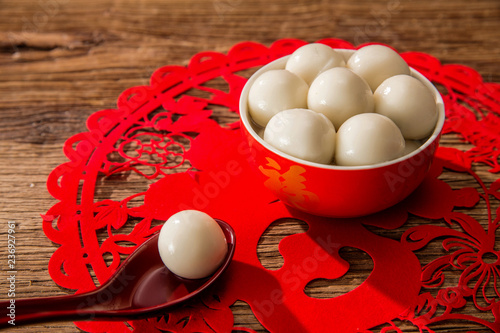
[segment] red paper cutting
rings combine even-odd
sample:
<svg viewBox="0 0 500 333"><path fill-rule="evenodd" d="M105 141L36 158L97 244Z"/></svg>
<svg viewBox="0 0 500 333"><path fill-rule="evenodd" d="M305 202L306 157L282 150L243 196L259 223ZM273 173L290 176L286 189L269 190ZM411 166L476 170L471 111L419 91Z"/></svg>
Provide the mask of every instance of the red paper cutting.
<svg viewBox="0 0 500 333"><path fill-rule="evenodd" d="M250 153L241 135L238 121L223 127L211 117L214 105L237 113L239 95L247 79L240 71L261 66L304 45L305 41L286 39L269 46L248 42L238 43L227 54L204 52L195 55L187 66L165 66L153 73L150 85L130 88L119 97L117 108L95 112L87 121L88 131L69 138L63 147L69 161L54 169L47 181L49 192L59 201L43 217L43 228L48 238L60 245L49 261L49 273L58 286L82 292L95 288L90 269L101 283L107 280L120 264L120 254L129 254L159 228L160 222L181 209L197 209L230 223L237 233L237 244L233 262L221 280L200 299L162 317L127 322L78 322L77 327L89 332L141 332L230 332L234 330L252 332L249 328L234 327L230 306L238 300L248 303L256 317L271 332L402 332L398 325L412 325L420 331L432 332L433 325L445 321L467 322L500 332L499 300L500 255L495 246L499 217L495 210L500 200L500 180L486 185L473 170L475 163L487 164L493 173L499 171L500 84L484 83L475 70L459 65L443 65L431 55L414 52L401 54L410 65L444 88L447 117L444 133L456 133L472 145L468 152L442 146L437 153L437 159L424 183L405 201L381 213L354 219L329 219L307 215L286 207L268 192L248 164ZM303 289L315 279L337 280L349 271L350 265L338 253L345 246L365 251L374 262L373 272L360 284L344 295L322 299L307 296ZM276 271L264 268L257 257L257 245L263 233L274 222L287 216L307 222L308 231L283 238L278 246L285 263ZM144 191L118 200L97 200L95 195L102 178L120 174L127 183L126 174L131 172L144 179ZM456 172L473 177L477 187L452 188L438 177L444 172ZM487 229L461 208L477 206L480 202L486 204ZM419 255L430 244L441 244L444 255L429 262L419 262ZM379 236L366 226L401 231L399 240ZM467 306L492 314L490 322L460 310ZM336 48L354 48L351 44L338 38L318 41ZM227 82L229 89L224 91L208 87L205 83L218 79ZM410 215L423 218L417 226L404 228ZM192 167L187 171L178 172L187 164Z"/></svg>

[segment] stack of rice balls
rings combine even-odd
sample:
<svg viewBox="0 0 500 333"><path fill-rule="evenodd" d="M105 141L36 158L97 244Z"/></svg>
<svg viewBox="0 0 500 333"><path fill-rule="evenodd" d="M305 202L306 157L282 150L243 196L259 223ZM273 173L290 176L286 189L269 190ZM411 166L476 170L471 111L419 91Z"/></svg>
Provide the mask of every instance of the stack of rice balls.
<svg viewBox="0 0 500 333"><path fill-rule="evenodd" d="M249 113L252 119L264 132L260 134L266 142L286 154L311 162L344 166L356 166L377 164L398 158L418 148L433 131L437 122L438 112L434 95L422 82L410 75L410 68L397 52L383 45L368 45L357 50L347 59L339 52L324 44L312 43L300 47L287 60L285 69L270 70L261 74L250 88L248 98Z"/></svg>

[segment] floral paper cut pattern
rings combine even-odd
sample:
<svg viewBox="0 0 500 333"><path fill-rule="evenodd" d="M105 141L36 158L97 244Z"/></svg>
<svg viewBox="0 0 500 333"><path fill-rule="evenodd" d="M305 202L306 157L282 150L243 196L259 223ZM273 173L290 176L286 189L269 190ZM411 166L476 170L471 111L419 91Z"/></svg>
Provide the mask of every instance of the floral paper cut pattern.
<svg viewBox="0 0 500 333"><path fill-rule="evenodd" d="M411 331L430 332L441 322L459 321L500 333L499 294L498 286L500 257L496 245L500 181L486 184L474 170L474 165L488 165L490 173L498 172L500 85L485 82L473 69L458 65L442 65L435 57L417 52L402 53L403 59L443 88L447 112L444 135L453 133L471 145L466 151L445 147L438 148L436 160L423 184L406 200L380 213L353 219L331 219L311 216L284 205L271 194L250 166L251 152L242 138L237 117L239 95L248 77L244 70L255 69L304 45L305 41L285 39L268 46L247 41L237 44L227 53L205 52L195 55L187 66L167 66L160 68L152 75L150 85L130 88L119 97L116 109L101 110L90 116L87 122L88 131L69 138L64 147L68 161L54 169L47 181L48 190L58 202L43 215L43 228L48 238L58 245L49 262L49 274L59 286L80 292L96 288L91 271L100 283L106 281L127 255L159 229L162 221L181 209L199 209L230 223L237 233L236 253L228 270L212 288L196 300L160 317L124 322L77 322L77 327L88 332L209 332L254 331L244 327L235 327L231 307L237 300L247 303L262 326L272 332L352 332L402 332L411 325ZM307 296L304 291L309 282L319 279L336 280L348 273L351 266L339 253L344 247L356 248L368 254L374 264L372 274L346 294L322 299ZM258 240L272 223L283 218L299 219L308 225L307 231L283 238L278 246L285 263L277 270L264 268L257 255ZM120 176L124 187L130 174L144 180L142 191L123 198L98 198L96 194L103 179ZM300 170L282 170L270 160L260 171L269 173L270 186L281 186L286 193L290 188L280 177L291 171L300 177ZM460 173L473 179L476 186L452 187L439 177L446 172ZM419 259L429 245L442 247L442 256L425 262ZM467 214L467 208L485 205L486 225ZM315 200L299 180L291 189L301 200ZM213 116L215 107L225 107L231 120L220 125ZM334 38L317 41L337 48L355 48L349 42ZM385 229L401 236L391 240L376 233ZM225 83L224 89L211 88L207 83L222 79ZM474 313L489 313L491 320L482 319ZM407 225L410 219L420 219L418 224ZM475 309L470 313L462 311L466 307Z"/></svg>

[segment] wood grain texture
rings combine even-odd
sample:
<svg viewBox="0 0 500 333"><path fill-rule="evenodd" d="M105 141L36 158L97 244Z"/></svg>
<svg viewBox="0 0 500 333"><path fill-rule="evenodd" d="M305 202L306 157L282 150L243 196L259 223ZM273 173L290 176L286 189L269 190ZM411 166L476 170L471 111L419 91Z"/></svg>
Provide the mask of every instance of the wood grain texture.
<svg viewBox="0 0 500 333"><path fill-rule="evenodd" d="M119 94L127 88L148 83L150 75L156 68L170 64L185 65L194 54L207 50L225 52L236 43L250 39L268 45L280 38L299 38L310 42L327 37L341 38L356 44L372 41L390 44L400 51L421 51L431 54L445 63L460 63L474 68L489 82L500 82L500 4L499 0L457 1L431 0L361 0L357 1L297 0L145 0L141 1L109 0L0 0L0 157L0 297L5 299L8 288L5 271L7 252L6 241L7 221L16 221L17 257L16 298L68 294L52 281L47 271L48 260L57 247L44 236L39 215L56 203L44 186L49 171L67 160L61 150L66 138L85 130L86 118L95 111L114 107ZM347 248L342 255L353 264L353 272L335 284L320 280L308 287L307 293L314 297L330 297L346 292L370 273L373 264L364 253ZM303 231L303 226L291 220L270 227L260 242L259 257L265 267L279 267L282 259L277 250L277 242L285 235ZM235 326L244 326L265 332L244 302L237 302L232 308L235 315ZM12 332L78 332L72 323L49 323L11 329ZM474 180L451 173L442 177L453 186L475 185ZM439 332L487 331L455 323L435 328ZM127 193L117 193L111 180L98 195L103 198ZM486 167L477 167L488 184L497 177L488 173ZM463 144L451 136L444 139L446 145L459 147ZM374 229L378 234L397 239L402 234ZM484 218L485 207L479 206L471 214ZM436 248L426 252L439 256L441 250ZM227 121L222 110L218 115L222 121ZM408 225L415 225L423 221L411 220ZM134 185L125 190L135 194ZM415 327L408 327L408 332L415 332Z"/></svg>

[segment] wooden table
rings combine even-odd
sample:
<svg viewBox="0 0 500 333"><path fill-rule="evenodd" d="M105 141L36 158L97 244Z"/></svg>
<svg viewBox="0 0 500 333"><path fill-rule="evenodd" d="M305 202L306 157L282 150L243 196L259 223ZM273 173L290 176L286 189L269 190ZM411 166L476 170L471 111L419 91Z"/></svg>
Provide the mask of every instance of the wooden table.
<svg viewBox="0 0 500 333"><path fill-rule="evenodd" d="M47 270L48 260L57 247L42 232L40 215L57 202L46 191L45 182L50 171L66 160L61 149L65 139L84 130L87 117L98 110L114 107L118 96L125 88L147 84L152 71L161 66L171 64L185 65L195 53L206 50L225 52L239 41L252 40L268 45L278 39L290 37L312 42L327 37L342 38L356 45L370 41L386 43L401 51L421 51L431 54L445 63L459 63L475 68L488 82L500 82L500 4L498 0L413 1L409 0L331 1L282 0L272 1L250 0L146 0L142 1L78 0L2 0L0 4L0 176L0 298L7 298L7 221L16 221L16 298L68 294L52 281ZM271 231L263 238L264 246L260 247L262 261L271 266L279 260L275 240L298 229L291 223ZM238 303L233 306L236 324L264 331L246 305ZM71 322L30 325L29 330L35 332L78 332ZM479 167L478 171L489 183L497 177L486 172L487 167ZM461 143L449 136L446 143L459 147ZM365 266L360 263L357 268L362 275ZM11 331L24 332L25 328L16 327ZM453 176L448 175L446 181L453 182ZM450 331L452 327L442 327L442 331ZM465 331L464 327L457 326L457 331Z"/></svg>

